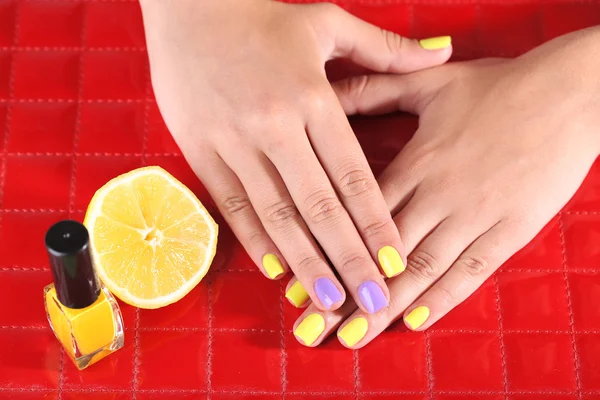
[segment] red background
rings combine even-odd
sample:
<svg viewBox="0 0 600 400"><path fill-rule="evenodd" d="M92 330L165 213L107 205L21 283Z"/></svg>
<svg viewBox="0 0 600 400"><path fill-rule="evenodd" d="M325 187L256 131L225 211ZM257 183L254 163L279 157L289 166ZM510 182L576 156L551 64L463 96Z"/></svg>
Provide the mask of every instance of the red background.
<svg viewBox="0 0 600 400"><path fill-rule="evenodd" d="M398 323L361 351L348 351L333 339L316 349L303 348L295 340L290 329L299 312L282 299L284 283L272 283L259 274L224 223L167 132L151 94L139 4L128 0L0 0L0 357L0 398L7 399L219 399L295 399L310 398L353 399L460 400L600 399L600 166L598 162L574 199L527 248L514 257L470 299L425 333L409 333ZM154 312L123 307L126 329L126 348L85 371L79 373L65 356L46 323L41 290L51 279L44 252L43 235L51 223L70 216L80 220L94 191L111 177L146 164L160 164L187 184L209 208L222 227L218 254L209 276L180 303ZM349 11L380 26L414 37L452 34L457 59L517 55L559 34L600 23L600 1L486 0L364 0L342 3ZM353 123L372 165L378 172L392 159L417 125L414 118L394 116L372 120L358 120Z"/></svg>

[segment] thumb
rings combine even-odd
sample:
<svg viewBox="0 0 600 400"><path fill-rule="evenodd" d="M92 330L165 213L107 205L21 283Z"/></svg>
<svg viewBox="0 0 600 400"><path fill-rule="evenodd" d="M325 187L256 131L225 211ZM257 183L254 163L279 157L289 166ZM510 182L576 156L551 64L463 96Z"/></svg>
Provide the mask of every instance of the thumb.
<svg viewBox="0 0 600 400"><path fill-rule="evenodd" d="M381 74L357 76L334 82L332 86L346 114L376 115L400 111L421 115L430 102L452 77L449 68L443 67L405 75L389 75Z"/></svg>
<svg viewBox="0 0 600 400"><path fill-rule="evenodd" d="M338 7L330 4L317 7L315 15L320 26L316 29L325 48L326 57L330 59L342 57L350 59L357 64L377 72L403 73L415 71L442 64L448 60L452 53L451 37L447 36L426 39L418 41L414 39L408 39L390 31L385 30L361 20Z"/></svg>

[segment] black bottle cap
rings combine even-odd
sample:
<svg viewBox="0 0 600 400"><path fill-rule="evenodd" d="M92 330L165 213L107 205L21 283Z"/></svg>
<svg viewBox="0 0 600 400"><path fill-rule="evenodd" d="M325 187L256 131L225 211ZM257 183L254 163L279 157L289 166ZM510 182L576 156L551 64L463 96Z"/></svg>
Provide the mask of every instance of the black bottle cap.
<svg viewBox="0 0 600 400"><path fill-rule="evenodd" d="M100 293L100 284L96 274L90 253L89 244L89 235L85 226L77 221L65 220L53 225L46 234L45 243L58 299L65 307L77 309L88 307L96 301Z"/></svg>

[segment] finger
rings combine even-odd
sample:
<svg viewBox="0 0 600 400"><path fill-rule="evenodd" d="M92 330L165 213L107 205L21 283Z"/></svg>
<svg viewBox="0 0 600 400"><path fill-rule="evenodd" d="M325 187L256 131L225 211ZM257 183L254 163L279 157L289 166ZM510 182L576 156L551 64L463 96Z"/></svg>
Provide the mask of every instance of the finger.
<svg viewBox="0 0 600 400"><path fill-rule="evenodd" d="M506 221L497 224L471 244L460 256L446 273L428 290L405 311L404 323L412 330L425 330L471 295L478 288L510 257L529 241L523 235L519 234L519 226Z"/></svg>
<svg viewBox="0 0 600 400"><path fill-rule="evenodd" d="M310 303L310 298L307 291L304 288L300 281L294 276L293 276L288 283L286 287L285 296L292 305L297 308L303 308L307 307Z"/></svg>
<svg viewBox="0 0 600 400"><path fill-rule="evenodd" d="M341 57L350 59L357 64L378 72L404 73L418 70L442 64L450 58L452 51L451 40L450 36L445 36L427 39L420 41L406 38L368 23L350 14L338 7L330 5L323 5L318 11L316 31L325 34L321 36L328 59Z"/></svg>
<svg viewBox="0 0 600 400"><path fill-rule="evenodd" d="M424 239L449 217L450 209L447 203L440 200L440 196L432 195L420 186L410 198L410 199L394 217L394 221L397 229L403 241L407 254L411 254ZM463 231L463 226L459 228Z"/></svg>
<svg viewBox="0 0 600 400"><path fill-rule="evenodd" d="M245 190L237 176L223 161L217 154L206 154L198 160L191 160L190 164L214 200L220 212L248 254L264 275L271 279L277 279L283 277L289 268L277 247L270 238L253 208Z"/></svg>
<svg viewBox="0 0 600 400"><path fill-rule="evenodd" d="M239 151L235 153L232 165L244 186L253 205L266 231L280 250L291 269L307 291L313 301L323 310L336 309L345 301L345 293L343 287L336 277L323 256L304 221L301 217L296 206L278 172L268 159L262 154L250 154ZM241 158L239 154L244 154Z"/></svg>
<svg viewBox="0 0 600 400"><path fill-rule="evenodd" d="M306 134L292 137L277 146L267 145L268 155L280 173L303 219L335 267L347 290L361 308L368 312L374 313L387 306L389 299L389 292L379 271L349 215L331 184L328 177L313 150ZM293 262L288 258L292 270L306 288L315 275L309 268L301 267L295 269ZM293 155L294 162L288 162ZM279 242L271 235L280 248Z"/></svg>
<svg viewBox="0 0 600 400"><path fill-rule="evenodd" d="M332 86L346 114L351 115L359 114L364 115L379 115L399 111L403 111L420 115L426 106L452 77L453 69L450 64L437 69L424 71L406 75L368 75L356 76L334 82Z"/></svg>
<svg viewBox="0 0 600 400"><path fill-rule="evenodd" d="M392 300L389 307L383 312L372 316L368 316L359 311L353 314L342 326L338 331L338 336L340 340L346 347L357 348L364 346L377 336L391 324L402 316L407 307L426 290L434 284L446 272L459 256L481 233L486 231L484 223L478 226L474 224L464 224L465 218L456 216L449 218L443 222L409 255L407 269L403 274L387 282Z"/></svg>
<svg viewBox="0 0 600 400"><path fill-rule="evenodd" d="M317 346L333 332L357 307L354 301L349 298L338 310L323 312L317 308L314 304L310 304L294 324L293 329L294 334L299 343L309 347L313 347Z"/></svg>
<svg viewBox="0 0 600 400"><path fill-rule="evenodd" d="M384 171L378 176L377 180L382 194L386 202L387 208L394 216L398 214L399 210L405 207L415 195L418 187L426 175L426 171L428 160L424 157L420 158L413 149L415 148L411 139L402 149Z"/></svg>
<svg viewBox="0 0 600 400"><path fill-rule="evenodd" d="M360 145L355 136L348 121L340 107L334 106L327 113L323 110L315 110L309 118L307 133L314 150L345 208L348 212L359 234L374 260L378 260L383 273L389 278L400 274L405 268L405 264L400 254L404 254L404 247L390 213L387 205Z"/></svg>

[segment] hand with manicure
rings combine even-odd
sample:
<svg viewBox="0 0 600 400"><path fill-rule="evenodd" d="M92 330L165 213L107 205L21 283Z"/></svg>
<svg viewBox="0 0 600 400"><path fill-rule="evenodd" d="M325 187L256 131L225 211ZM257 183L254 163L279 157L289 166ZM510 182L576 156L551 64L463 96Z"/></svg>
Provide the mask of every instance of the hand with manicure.
<svg viewBox="0 0 600 400"><path fill-rule="evenodd" d="M419 128L411 140L378 179L408 257L407 270L388 281L391 301L379 314L368 314L348 300L339 310L323 312L311 303L295 278L289 283L286 297L294 304L308 307L294 326L295 336L305 345L314 347L335 330L342 344L351 348L362 348L396 320L402 318L410 330L425 330L468 297L510 257L529 242L561 209L577 190L600 152L600 78L599 27L564 36L547 43L516 59L491 59L451 64L404 76L363 76L336 83L336 92L346 113L372 115L401 110L420 115Z"/></svg>
<svg viewBox="0 0 600 400"><path fill-rule="evenodd" d="M191 167L201 179L239 240L267 278L280 279L290 268L307 291L315 307L321 310L336 310L343 304L348 294L364 313L374 314L388 305L389 291L381 273L390 278L404 270L404 248L385 201L340 103L325 74L324 63L335 58L348 58L373 72L406 73L442 64L448 60L452 51L449 36L419 41L403 38L362 21L331 4L295 5L263 0L251 1L141 0L154 90L165 121ZM325 258L331 261L341 280L337 278Z"/></svg>

